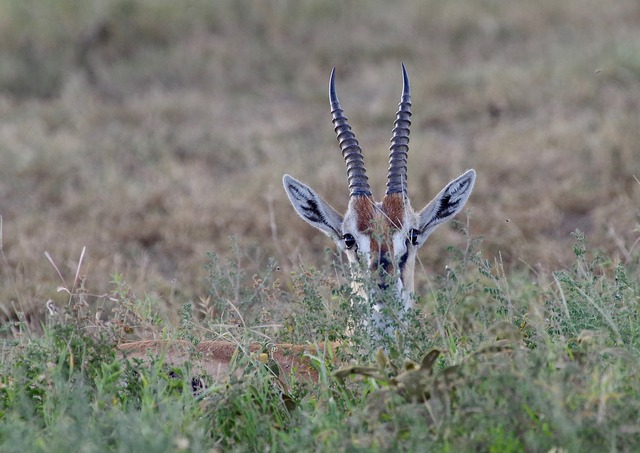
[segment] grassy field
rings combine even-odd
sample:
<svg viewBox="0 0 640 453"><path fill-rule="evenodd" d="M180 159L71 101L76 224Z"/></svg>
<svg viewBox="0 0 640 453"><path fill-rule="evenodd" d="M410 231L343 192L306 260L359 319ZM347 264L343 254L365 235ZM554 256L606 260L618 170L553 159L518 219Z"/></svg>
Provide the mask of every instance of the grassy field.
<svg viewBox="0 0 640 453"><path fill-rule="evenodd" d="M640 6L636 1L363 1L343 2L339 8L323 1L194 0L185 4L164 0L10 1L0 2L0 316L4 341L0 380L1 451L267 451L359 451L404 449L446 451L636 451L640 446L638 359L640 152ZM189 369L167 370L160 359L144 370L116 356L113 345L126 338L184 338L194 342L227 333L242 341L268 336L279 341L341 340L350 306L343 261L326 250L332 243L297 217L282 190L281 177L287 172L316 188L336 209L345 209L348 194L344 166L330 121L327 77L336 66L339 97L363 148L375 195L383 193L392 125L400 94L402 61L411 79L413 108L408 189L416 208L428 202L445 183L469 167L479 172L475 189L460 220L439 229L422 250L416 276L419 310L410 326L389 342L390 360L400 366L405 356L417 362L433 347L442 352L431 368L418 369L420 392L408 394L388 379L397 372L388 366L370 378L336 382L326 374L317 386L301 382L283 391L263 368L241 364L243 379L193 395ZM368 339L356 337L343 361L369 365L377 361ZM97 310L105 311L108 327L94 319ZM59 315L48 316L47 301L58 307Z"/></svg>

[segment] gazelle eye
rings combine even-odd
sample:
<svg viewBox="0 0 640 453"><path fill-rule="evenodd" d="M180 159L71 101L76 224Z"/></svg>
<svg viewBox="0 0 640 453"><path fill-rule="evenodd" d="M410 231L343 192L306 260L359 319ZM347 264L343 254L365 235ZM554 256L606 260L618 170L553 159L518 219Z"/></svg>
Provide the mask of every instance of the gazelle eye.
<svg viewBox="0 0 640 453"><path fill-rule="evenodd" d="M415 246L416 245L418 244L419 236L419 231L415 229L412 229L409 234L409 238L411 242L411 244Z"/></svg>
<svg viewBox="0 0 640 453"><path fill-rule="evenodd" d="M348 233L343 235L343 239L345 244L346 249L350 250L351 249L355 246L356 242L355 238L350 234Z"/></svg>

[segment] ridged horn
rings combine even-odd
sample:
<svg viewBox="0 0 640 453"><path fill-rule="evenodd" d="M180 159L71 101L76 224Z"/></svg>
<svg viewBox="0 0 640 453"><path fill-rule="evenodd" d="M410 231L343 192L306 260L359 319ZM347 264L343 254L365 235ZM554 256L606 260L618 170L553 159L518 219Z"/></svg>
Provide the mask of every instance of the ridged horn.
<svg viewBox="0 0 640 453"><path fill-rule="evenodd" d="M411 123L410 119L411 115L411 99L409 82L406 70L404 64L402 64L403 82L403 90L399 107L392 132L389 160L390 160L386 193L387 195L397 193L407 194L407 162L410 127Z"/></svg>
<svg viewBox="0 0 640 453"><path fill-rule="evenodd" d="M350 193L350 197L356 196L371 196L371 192L366 173L362 151L356 138L344 114L336 94L335 85L335 68L332 69L330 80L330 104L334 127L341 150L347 166L347 174Z"/></svg>

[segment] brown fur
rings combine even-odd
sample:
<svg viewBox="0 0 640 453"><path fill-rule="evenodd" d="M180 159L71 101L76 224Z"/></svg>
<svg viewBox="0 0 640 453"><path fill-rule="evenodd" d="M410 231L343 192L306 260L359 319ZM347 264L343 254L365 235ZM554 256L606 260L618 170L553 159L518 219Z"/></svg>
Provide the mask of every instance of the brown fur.
<svg viewBox="0 0 640 453"><path fill-rule="evenodd" d="M357 225L358 231L363 232L367 232L371 229L375 215L375 208L373 200L369 197L365 196L355 196L353 199L353 207L356 213Z"/></svg>
<svg viewBox="0 0 640 453"><path fill-rule="evenodd" d="M192 362L194 370L198 373L209 375L214 381L220 381L225 379L231 374L233 361L241 352L241 346L236 343L227 341L202 341L195 347L189 342L179 340L175 341L147 340L122 344L118 347L123 356L143 359L163 354L168 365L179 366L188 361ZM298 379L317 381L318 377L317 369L313 365L307 354L321 355L330 348L336 350L342 346L339 342L321 343L317 345L276 344L265 352L265 358L275 361L282 372L287 375L293 372ZM264 345L253 343L246 347L247 351L259 361L264 361L261 355L264 349Z"/></svg>
<svg viewBox="0 0 640 453"><path fill-rule="evenodd" d="M405 207L403 194L398 193L396 194L385 195L382 204L382 210L391 228L395 230L401 229L404 222Z"/></svg>
<svg viewBox="0 0 640 453"><path fill-rule="evenodd" d="M370 248L373 258L371 266L372 271L378 269L381 259L385 257L385 271L391 275L394 271L393 262L394 250L391 236L392 232L401 229L404 223L405 211L405 200L403 194L391 194L385 196L382 202L381 209L377 209L375 203L370 197L362 196L354 197L352 206L356 214L357 223L357 227L359 231L370 235L371 244Z"/></svg>

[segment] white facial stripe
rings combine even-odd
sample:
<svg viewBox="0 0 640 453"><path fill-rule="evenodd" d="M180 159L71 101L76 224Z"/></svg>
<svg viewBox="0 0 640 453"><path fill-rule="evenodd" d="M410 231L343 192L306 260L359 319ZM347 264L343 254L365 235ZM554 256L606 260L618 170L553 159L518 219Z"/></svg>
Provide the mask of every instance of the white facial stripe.
<svg viewBox="0 0 640 453"><path fill-rule="evenodd" d="M351 263L355 263L359 259L366 259L365 263L369 264L370 256L370 240L368 236L358 231L357 224L357 220L354 215L347 215L344 220L342 228L342 234L350 233L356 241L357 247L357 253L351 253L347 250L347 255Z"/></svg>
<svg viewBox="0 0 640 453"><path fill-rule="evenodd" d="M355 236L358 243L359 248L358 249L358 253L361 259L369 266L371 259L371 252L370 248L371 246L371 242L369 237L363 234L358 232Z"/></svg>
<svg viewBox="0 0 640 453"><path fill-rule="evenodd" d="M393 242L394 258L397 260L400 256L406 252L406 242L407 236L404 231L399 231L393 234Z"/></svg>

